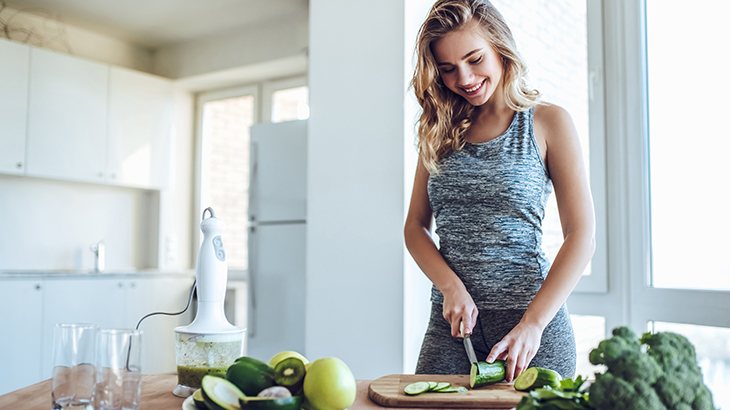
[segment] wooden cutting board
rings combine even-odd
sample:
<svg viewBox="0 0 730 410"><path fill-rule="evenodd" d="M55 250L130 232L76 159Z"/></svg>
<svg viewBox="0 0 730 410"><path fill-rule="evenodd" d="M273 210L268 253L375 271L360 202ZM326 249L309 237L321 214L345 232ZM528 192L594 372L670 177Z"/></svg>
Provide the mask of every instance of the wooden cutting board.
<svg viewBox="0 0 730 410"><path fill-rule="evenodd" d="M466 392L460 393L437 393L431 392L413 396L406 395L403 390L407 384L419 381L449 382L454 386L463 386L469 389L469 375L407 375L395 374L382 377L371 382L368 389L368 395L372 401L386 407L435 408L481 408L504 409L514 408L526 393L516 391L511 383L502 382L476 389L470 389Z"/></svg>

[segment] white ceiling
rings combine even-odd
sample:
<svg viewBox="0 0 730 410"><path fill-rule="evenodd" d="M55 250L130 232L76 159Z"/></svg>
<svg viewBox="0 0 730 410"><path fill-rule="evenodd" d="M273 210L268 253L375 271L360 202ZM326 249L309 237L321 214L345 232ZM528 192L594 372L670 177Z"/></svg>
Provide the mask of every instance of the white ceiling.
<svg viewBox="0 0 730 410"><path fill-rule="evenodd" d="M4 0L8 7L19 11L53 15L71 25L112 36L147 48L154 49L170 44L210 36L244 26L273 19L280 15L295 13L306 13L308 8L308 0Z"/></svg>

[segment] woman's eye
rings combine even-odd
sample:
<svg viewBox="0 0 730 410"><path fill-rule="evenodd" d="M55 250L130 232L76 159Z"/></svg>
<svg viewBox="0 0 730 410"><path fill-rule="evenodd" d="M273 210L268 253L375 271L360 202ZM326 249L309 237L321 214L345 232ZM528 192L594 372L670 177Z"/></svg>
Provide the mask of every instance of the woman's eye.
<svg viewBox="0 0 730 410"><path fill-rule="evenodd" d="M475 64L479 64L482 60L482 56L478 57L477 59L470 61L470 64L475 65Z"/></svg>
<svg viewBox="0 0 730 410"><path fill-rule="evenodd" d="M440 71L443 73L450 73L454 71L454 68L442 68Z"/></svg>

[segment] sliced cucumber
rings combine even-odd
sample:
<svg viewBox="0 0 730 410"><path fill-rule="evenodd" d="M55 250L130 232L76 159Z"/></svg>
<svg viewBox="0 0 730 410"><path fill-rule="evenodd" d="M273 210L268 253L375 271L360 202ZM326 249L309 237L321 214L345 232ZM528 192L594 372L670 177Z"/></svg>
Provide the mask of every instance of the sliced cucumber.
<svg viewBox="0 0 730 410"><path fill-rule="evenodd" d="M515 379L514 384L515 389L521 391L529 391L547 386L552 388L556 388L560 386L560 381L562 378L559 373L551 369L536 367L530 367L522 373Z"/></svg>
<svg viewBox="0 0 730 410"><path fill-rule="evenodd" d="M451 387L451 383L447 382L440 382L436 384L438 385L432 390L437 392L448 388Z"/></svg>
<svg viewBox="0 0 730 410"><path fill-rule="evenodd" d="M477 388L502 381L505 377L505 366L504 361L498 360L492 363L482 362L473 363L470 372L470 388Z"/></svg>
<svg viewBox="0 0 730 410"><path fill-rule="evenodd" d="M216 376L206 375L202 378L201 387L203 398L205 403L210 410L236 410L240 409L239 401L246 398L243 392L232 383L225 379Z"/></svg>
<svg viewBox="0 0 730 410"><path fill-rule="evenodd" d="M424 393L430 390L430 383L425 381L420 381L422 382L417 382L411 383L405 386L404 389L405 394L410 395L416 395Z"/></svg>
<svg viewBox="0 0 730 410"><path fill-rule="evenodd" d="M454 387L449 387L444 389L438 390L434 392L441 393L459 393L468 391L469 390L465 387L461 386L458 386Z"/></svg>
<svg viewBox="0 0 730 410"><path fill-rule="evenodd" d="M430 381L426 383L429 383L429 391L432 391L436 389L438 385L438 382L434 382Z"/></svg>
<svg viewBox="0 0 730 410"><path fill-rule="evenodd" d="M207 406L204 401L204 399L202 393L202 389L198 389L193 393L192 397L196 408L200 410L209 410Z"/></svg>

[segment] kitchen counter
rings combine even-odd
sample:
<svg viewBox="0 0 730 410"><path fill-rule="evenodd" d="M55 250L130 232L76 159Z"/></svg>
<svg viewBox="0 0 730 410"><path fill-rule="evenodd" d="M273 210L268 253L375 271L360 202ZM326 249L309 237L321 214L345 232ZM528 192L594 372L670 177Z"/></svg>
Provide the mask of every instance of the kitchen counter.
<svg viewBox="0 0 730 410"><path fill-rule="evenodd" d="M154 276L158 277L163 276L178 276L182 275L195 276L195 270L176 270L136 269L130 268L128 269L109 269L102 272L95 272L92 270L0 270L0 279L9 278L15 279L20 278L64 278L68 277L73 278L121 277L128 278L133 278Z"/></svg>
<svg viewBox="0 0 730 410"><path fill-rule="evenodd" d="M140 410L181 410L184 399L174 396L172 392L177 382L177 376L173 374L142 375L142 390L140 406ZM0 397L0 409L49 410L51 402L51 380L49 379L1 396ZM359 410L378 409L387 409L372 402L368 397L368 387L371 380L357 380L357 393L355 403L349 409Z"/></svg>

